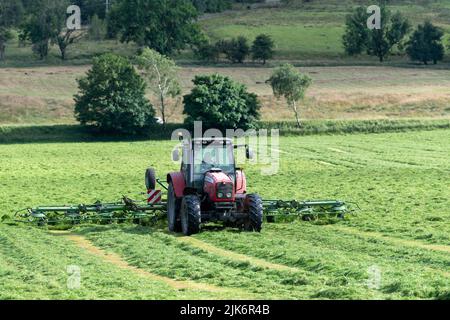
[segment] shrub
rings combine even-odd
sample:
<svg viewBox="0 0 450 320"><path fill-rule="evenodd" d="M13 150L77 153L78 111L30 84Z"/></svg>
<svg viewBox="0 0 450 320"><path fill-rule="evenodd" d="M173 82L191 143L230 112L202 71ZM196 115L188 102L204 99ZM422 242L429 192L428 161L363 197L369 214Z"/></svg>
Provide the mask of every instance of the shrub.
<svg viewBox="0 0 450 320"><path fill-rule="evenodd" d="M428 61L433 61L434 64L443 59L445 50L442 41L442 37L445 35L442 29L433 25L431 22L427 21L423 25L419 25L412 35L407 47L406 51L411 60L417 60L423 62L424 64L428 64Z"/></svg>
<svg viewBox="0 0 450 320"><path fill-rule="evenodd" d="M274 53L274 43L272 39L269 35L263 34L259 34L254 41L251 49L252 55L253 60L260 60L265 64L267 60L272 58Z"/></svg>
<svg viewBox="0 0 450 320"><path fill-rule="evenodd" d="M104 20L100 19L96 14L92 17L89 29L89 38L92 40L103 40L106 38L107 32L107 24Z"/></svg>
<svg viewBox="0 0 450 320"><path fill-rule="evenodd" d="M195 48L194 53L196 57L197 58L204 61L209 62L216 62L219 60L220 56L220 49L218 45L217 44L203 43Z"/></svg>
<svg viewBox="0 0 450 320"><path fill-rule="evenodd" d="M228 40L223 40L219 41L216 45L220 52L224 53L229 61L233 63L243 63L248 56L250 52L250 48L248 44L248 40L242 36Z"/></svg>
<svg viewBox="0 0 450 320"><path fill-rule="evenodd" d="M215 128L223 130L228 129L247 129L256 127L256 123L260 116L259 111L261 107L256 95L248 92L245 86L234 81L228 77L222 76L218 74L197 77L193 80L194 86L190 94L184 96L184 112L187 116L185 123L187 126L192 127L194 121L202 121L204 129Z"/></svg>
<svg viewBox="0 0 450 320"><path fill-rule="evenodd" d="M92 68L87 72L87 76L78 81L80 91L75 97L75 115L78 121L84 125L92 125L97 127L104 131L110 132L111 131L134 134L154 123L155 121L154 117L155 113L153 107L145 97L145 82L137 73L132 65L126 58L112 54L105 54L94 59Z"/></svg>

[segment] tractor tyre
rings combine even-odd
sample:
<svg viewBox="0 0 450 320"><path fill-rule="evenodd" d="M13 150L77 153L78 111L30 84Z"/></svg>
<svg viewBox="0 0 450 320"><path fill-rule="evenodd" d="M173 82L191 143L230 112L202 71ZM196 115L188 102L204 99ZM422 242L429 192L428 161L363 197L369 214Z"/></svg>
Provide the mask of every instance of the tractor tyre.
<svg viewBox="0 0 450 320"><path fill-rule="evenodd" d="M156 186L156 177L155 170L152 168L148 168L145 173L145 183L147 190L155 190Z"/></svg>
<svg viewBox="0 0 450 320"><path fill-rule="evenodd" d="M181 203L180 199L177 199L175 193L174 188L172 183L169 183L168 189L167 212L168 224L168 228L170 232L181 232L180 209Z"/></svg>
<svg viewBox="0 0 450 320"><path fill-rule="evenodd" d="M245 226L245 231L251 231L260 232L262 228L263 218L263 205L262 200L260 196L256 194L250 194L246 196L246 201L248 213L248 220Z"/></svg>
<svg viewBox="0 0 450 320"><path fill-rule="evenodd" d="M181 206L181 221L182 231L184 235L189 236L200 232L201 218L201 202L199 197L195 195L188 195L183 198Z"/></svg>

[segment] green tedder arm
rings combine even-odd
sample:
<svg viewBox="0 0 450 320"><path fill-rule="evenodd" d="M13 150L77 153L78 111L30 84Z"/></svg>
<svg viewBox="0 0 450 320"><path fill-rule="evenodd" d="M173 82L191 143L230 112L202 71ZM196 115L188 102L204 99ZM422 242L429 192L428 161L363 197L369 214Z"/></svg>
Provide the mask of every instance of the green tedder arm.
<svg viewBox="0 0 450 320"><path fill-rule="evenodd" d="M19 222L24 222L35 223L39 225L65 223L76 224L84 222L95 222L132 221L140 221L144 218L151 218L158 219L166 214L167 206L167 202L163 201L153 204L149 204L145 201L139 201L133 200L124 196L120 202L112 203L104 203L98 202L89 205L45 206L24 209L16 212L14 219ZM274 221L275 217L299 217L305 220L315 220L323 216L343 217L349 211L345 202L332 200L319 201L275 200L263 200L264 215L269 222Z"/></svg>

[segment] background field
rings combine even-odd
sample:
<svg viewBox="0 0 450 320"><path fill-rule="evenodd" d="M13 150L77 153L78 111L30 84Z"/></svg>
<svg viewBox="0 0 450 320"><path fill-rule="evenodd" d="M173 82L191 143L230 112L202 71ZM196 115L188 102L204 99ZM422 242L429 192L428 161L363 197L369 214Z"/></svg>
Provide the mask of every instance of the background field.
<svg viewBox="0 0 450 320"><path fill-rule="evenodd" d="M195 298L216 297L293 298L402 298L450 298L450 275L448 271L450 246L449 179L448 159L450 130L388 134L294 137L280 138L281 167L278 174L270 177L261 175L261 165L245 164L250 188L266 198L334 198L356 201L363 209L345 221L324 225L297 221L290 223L266 224L262 234L237 232L232 229L219 230L207 229L192 240L166 233L164 226L154 228L124 225L78 227L75 232L90 240L95 246L119 255L122 262L100 255L82 242L50 234L44 229L0 225L0 272L3 284L0 288L0 298ZM0 146L0 193L2 197L2 213L37 204L91 202L98 199L113 200L123 194L134 196L143 191L142 172L149 165L155 166L159 175L178 167L168 159L173 143L166 141L141 142L17 144ZM66 266L73 264L82 267L82 289L66 290ZM380 289L368 289L367 282L373 267L380 269L382 277ZM201 285L193 288L173 289L167 282L167 278L193 282ZM124 269L123 261L139 269ZM164 279L142 274L143 270Z"/></svg>
<svg viewBox="0 0 450 320"><path fill-rule="evenodd" d="M301 117L305 119L347 119L450 118L450 107L448 103L450 95L448 88L450 83L449 71L445 69L433 68L363 67L344 67L305 67L299 69L310 75L314 81L301 108ZM73 108L73 96L77 91L76 79L84 75L89 67L48 67L15 69L11 68L0 69L0 124L17 123L74 123ZM184 67L179 74L184 93L190 92L193 77L198 74L221 73L247 85L249 90L258 94L263 106L262 113L262 121L293 120L293 115L284 102L275 98L269 85L264 83L271 75L272 68L244 67L223 68L217 67ZM169 122L183 122L182 107L180 102Z"/></svg>

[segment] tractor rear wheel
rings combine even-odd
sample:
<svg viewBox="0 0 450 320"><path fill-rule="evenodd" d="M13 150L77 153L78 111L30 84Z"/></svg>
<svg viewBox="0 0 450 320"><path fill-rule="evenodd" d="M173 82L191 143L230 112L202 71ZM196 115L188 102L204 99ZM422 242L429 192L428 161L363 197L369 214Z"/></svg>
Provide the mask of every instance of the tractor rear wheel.
<svg viewBox="0 0 450 320"><path fill-rule="evenodd" d="M156 186L156 177L155 170L152 168L148 168L145 173L145 183L147 190L155 190Z"/></svg>
<svg viewBox="0 0 450 320"><path fill-rule="evenodd" d="M180 207L181 203L180 199L177 199L175 193L174 188L172 183L169 183L168 189L167 212L168 224L168 228L170 232L181 232L180 211Z"/></svg>
<svg viewBox="0 0 450 320"><path fill-rule="evenodd" d="M182 231L184 235L188 236L199 233L200 229L201 221L201 205L200 198L195 195L188 195L183 198L181 206L181 223Z"/></svg>
<svg viewBox="0 0 450 320"><path fill-rule="evenodd" d="M248 210L248 220L245 226L245 230L249 231L253 231L260 232L262 228L263 218L263 204L262 200L260 196L256 194L249 194L246 198L246 202Z"/></svg>

